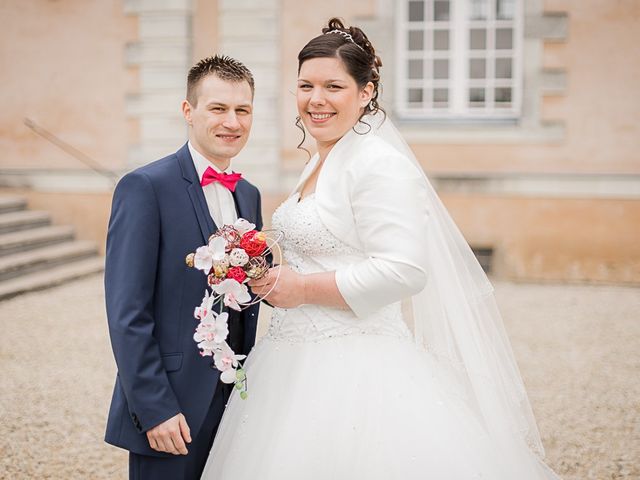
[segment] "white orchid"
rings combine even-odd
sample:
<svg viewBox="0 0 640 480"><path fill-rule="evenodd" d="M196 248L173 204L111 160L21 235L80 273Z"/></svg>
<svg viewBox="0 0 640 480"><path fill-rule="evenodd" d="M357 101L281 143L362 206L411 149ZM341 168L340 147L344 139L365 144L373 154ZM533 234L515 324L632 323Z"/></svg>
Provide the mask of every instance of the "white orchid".
<svg viewBox="0 0 640 480"><path fill-rule="evenodd" d="M242 266L246 265L250 258L246 251L240 248L235 248L228 254L230 264L233 266L238 266L242 267Z"/></svg>
<svg viewBox="0 0 640 480"><path fill-rule="evenodd" d="M198 326L194 335L193 338L197 343L197 347L201 350L201 356L209 356L213 355L213 352L220 348L220 345L214 342L215 334L215 324L211 322L201 322Z"/></svg>
<svg viewBox="0 0 640 480"><path fill-rule="evenodd" d="M213 310L213 306L216 300L214 296L209 294L208 290L205 290L205 296L203 297L201 305L195 308L194 313L194 317L199 320L204 321L208 321L206 319L214 314Z"/></svg>
<svg viewBox="0 0 640 480"><path fill-rule="evenodd" d="M213 237L208 244L209 245L199 247L196 251L194 257L194 267L207 273L210 271L214 263L223 260L225 256L226 240L221 237Z"/></svg>
<svg viewBox="0 0 640 480"><path fill-rule="evenodd" d="M228 318L229 316L227 312L224 312L217 315L215 322L215 332L213 340L217 343L221 343L225 341L229 335L228 322Z"/></svg>
<svg viewBox="0 0 640 480"><path fill-rule="evenodd" d="M202 356L209 356L213 353L221 349L229 333L228 326L228 313L225 312L214 316L213 321L207 322L202 322L199 324L193 337L196 342L198 342L198 346L202 351Z"/></svg>
<svg viewBox="0 0 640 480"><path fill-rule="evenodd" d="M247 286L233 279L226 279L216 285L212 285L213 292L217 295L224 295L224 305L235 310L240 311L241 309L240 304L246 303L252 301Z"/></svg>
<svg viewBox="0 0 640 480"><path fill-rule="evenodd" d="M247 232L255 229L256 225L250 222L243 218L239 218L234 224L233 227L238 231L240 235L242 235Z"/></svg>
<svg viewBox="0 0 640 480"><path fill-rule="evenodd" d="M220 380L223 382L228 384L236 382L236 370L239 365L239 360L246 358L246 355L237 355L229 346L226 342L222 344L220 349L214 352L214 362L217 369L221 371Z"/></svg>

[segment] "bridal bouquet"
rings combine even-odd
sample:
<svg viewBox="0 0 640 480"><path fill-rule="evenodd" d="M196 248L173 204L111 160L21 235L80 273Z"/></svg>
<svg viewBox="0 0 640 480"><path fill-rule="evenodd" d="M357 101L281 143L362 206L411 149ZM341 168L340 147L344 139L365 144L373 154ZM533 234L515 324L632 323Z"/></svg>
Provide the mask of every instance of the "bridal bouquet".
<svg viewBox="0 0 640 480"><path fill-rule="evenodd" d="M201 305L195 308L194 316L199 322L193 337L202 356L212 356L214 365L221 373L220 378L222 382L235 385L244 400L247 396L247 378L241 362L247 356L236 354L226 341L229 333L228 326L228 313L223 311L224 306L239 311L260 301L260 298L253 300L246 285L249 280L262 278L270 269L266 258L277 241L268 237L266 233L255 230L255 225L240 217L233 225L225 225L210 237L208 244L200 247L186 257L187 266L203 271L207 277L208 287L205 292Z"/></svg>

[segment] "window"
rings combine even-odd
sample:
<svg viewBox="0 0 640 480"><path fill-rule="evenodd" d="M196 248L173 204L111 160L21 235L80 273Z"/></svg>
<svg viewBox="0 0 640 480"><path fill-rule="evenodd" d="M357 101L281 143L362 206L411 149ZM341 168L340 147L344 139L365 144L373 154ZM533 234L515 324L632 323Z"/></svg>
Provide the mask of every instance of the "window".
<svg viewBox="0 0 640 480"><path fill-rule="evenodd" d="M468 120L473 119L517 119L520 113L522 90L522 0L398 0L396 14L397 44L396 112L403 118Z"/></svg>

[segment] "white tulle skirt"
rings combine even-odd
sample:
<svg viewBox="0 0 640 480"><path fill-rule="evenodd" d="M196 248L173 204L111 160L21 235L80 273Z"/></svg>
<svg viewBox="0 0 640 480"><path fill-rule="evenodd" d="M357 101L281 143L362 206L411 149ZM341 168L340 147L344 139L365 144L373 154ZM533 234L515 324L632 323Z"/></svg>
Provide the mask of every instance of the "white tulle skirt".
<svg viewBox="0 0 640 480"><path fill-rule="evenodd" d="M349 335L316 342L288 342L264 338L256 346L247 360L248 398L243 400L234 392L224 416L202 477L206 480L281 480L428 479L432 480L477 479L497 480L558 479L523 443L517 441L501 446L489 436L454 390L434 359L416 349L411 340L380 335Z"/></svg>

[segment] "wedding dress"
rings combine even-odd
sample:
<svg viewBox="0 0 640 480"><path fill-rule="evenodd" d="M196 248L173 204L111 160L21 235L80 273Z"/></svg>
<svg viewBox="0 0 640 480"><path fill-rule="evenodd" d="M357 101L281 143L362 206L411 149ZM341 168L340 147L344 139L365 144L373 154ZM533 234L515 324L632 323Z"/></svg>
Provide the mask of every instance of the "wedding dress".
<svg viewBox="0 0 640 480"><path fill-rule="evenodd" d="M435 355L417 347L405 318L406 312L399 300L359 315L352 310L311 305L290 309L275 308L268 332L258 342L246 361L249 397L244 400L233 394L222 420L202 478L206 480L358 480L393 479L468 480L472 479L501 480L555 479L559 478L532 451L523 438L516 436L505 442L484 426L481 415L467 401L468 395L447 366ZM305 273L340 270L368 259L366 253L334 235L326 226L320 214L316 195L312 194L302 199L296 192L278 208L273 217L273 227L286 233L282 243L284 261L295 271Z"/></svg>

